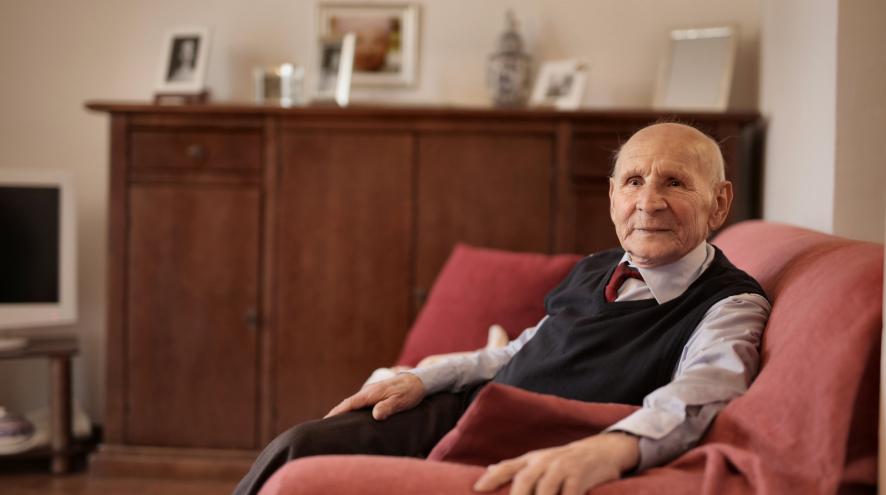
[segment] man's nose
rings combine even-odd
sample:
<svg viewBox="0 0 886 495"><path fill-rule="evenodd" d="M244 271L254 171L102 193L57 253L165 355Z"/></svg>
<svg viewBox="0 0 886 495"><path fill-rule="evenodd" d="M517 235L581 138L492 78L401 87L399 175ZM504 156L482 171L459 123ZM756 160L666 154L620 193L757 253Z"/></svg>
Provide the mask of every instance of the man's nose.
<svg viewBox="0 0 886 495"><path fill-rule="evenodd" d="M648 213L665 209L667 208L667 203L663 194L658 188L647 184L640 192L637 203L637 209Z"/></svg>

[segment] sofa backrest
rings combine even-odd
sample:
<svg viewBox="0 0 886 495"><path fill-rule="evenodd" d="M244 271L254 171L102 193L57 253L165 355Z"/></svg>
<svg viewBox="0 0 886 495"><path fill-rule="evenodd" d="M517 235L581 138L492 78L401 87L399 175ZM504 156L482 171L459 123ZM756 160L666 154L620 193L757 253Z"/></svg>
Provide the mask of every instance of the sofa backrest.
<svg viewBox="0 0 886 495"><path fill-rule="evenodd" d="M569 254L551 255L515 252L457 244L437 277L426 302L409 332L397 363L401 365L414 366L427 355L476 350L485 347L490 324L498 324L504 327L510 339L516 338L524 329L537 323L544 315L544 296L563 279L582 256Z"/></svg>

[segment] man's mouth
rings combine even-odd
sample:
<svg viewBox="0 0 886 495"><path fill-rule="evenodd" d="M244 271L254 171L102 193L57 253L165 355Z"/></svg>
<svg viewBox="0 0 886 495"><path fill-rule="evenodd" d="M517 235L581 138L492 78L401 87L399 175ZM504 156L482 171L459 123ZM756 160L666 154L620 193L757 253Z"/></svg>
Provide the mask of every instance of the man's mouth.
<svg viewBox="0 0 886 495"><path fill-rule="evenodd" d="M645 233L657 233L668 232L671 230L667 228L651 227L638 227L633 230Z"/></svg>

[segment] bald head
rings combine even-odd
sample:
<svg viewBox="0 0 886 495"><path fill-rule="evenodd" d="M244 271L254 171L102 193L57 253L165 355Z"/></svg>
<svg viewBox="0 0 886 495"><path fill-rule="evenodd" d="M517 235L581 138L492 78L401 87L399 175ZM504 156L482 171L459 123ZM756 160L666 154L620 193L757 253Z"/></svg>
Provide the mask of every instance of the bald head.
<svg viewBox="0 0 886 495"><path fill-rule="evenodd" d="M670 153L677 150L688 159L700 164L713 185L725 180L725 167L723 157L718 144L712 139L694 127L677 123L661 123L648 126L638 131L618 150L613 171L614 176L623 154L653 153L659 152L666 147Z"/></svg>

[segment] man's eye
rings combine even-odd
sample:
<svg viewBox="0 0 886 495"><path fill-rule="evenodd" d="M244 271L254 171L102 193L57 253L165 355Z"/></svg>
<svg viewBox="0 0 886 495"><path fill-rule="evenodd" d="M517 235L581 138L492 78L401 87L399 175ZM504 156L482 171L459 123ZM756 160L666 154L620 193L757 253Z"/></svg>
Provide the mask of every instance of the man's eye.
<svg viewBox="0 0 886 495"><path fill-rule="evenodd" d="M638 178L631 178L627 180L627 184L631 186L637 186L641 185L641 180Z"/></svg>
<svg viewBox="0 0 886 495"><path fill-rule="evenodd" d="M671 187L680 187L683 185L682 182L676 179L672 179L668 180L668 186Z"/></svg>

